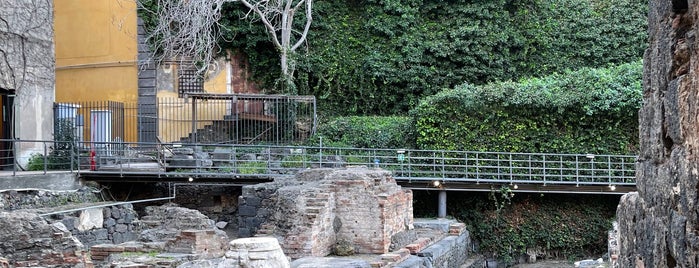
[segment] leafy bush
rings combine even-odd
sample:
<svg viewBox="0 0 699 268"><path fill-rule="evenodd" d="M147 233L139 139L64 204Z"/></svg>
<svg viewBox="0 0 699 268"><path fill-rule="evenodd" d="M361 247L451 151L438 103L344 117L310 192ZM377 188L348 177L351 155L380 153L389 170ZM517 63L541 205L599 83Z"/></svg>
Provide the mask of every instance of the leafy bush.
<svg viewBox="0 0 699 268"><path fill-rule="evenodd" d="M309 145L319 145L322 136L324 147L344 147L367 148L413 148L413 143L411 121L410 117L390 116L385 117L373 116L352 116L348 117L338 117L332 118L320 124L316 133L309 141Z"/></svg>
<svg viewBox="0 0 699 268"><path fill-rule="evenodd" d="M637 142L637 112L642 102L642 65L640 61L601 69L584 68L539 78L524 79L519 82L501 82L478 86L465 84L424 99L411 113L415 121L417 148L427 149L524 152L634 154Z"/></svg>
<svg viewBox="0 0 699 268"><path fill-rule="evenodd" d="M32 153L29 158L27 166L27 170L32 171L41 171L45 169L45 159L44 155L37 153Z"/></svg>
<svg viewBox="0 0 699 268"><path fill-rule="evenodd" d="M267 169L267 163L262 161L250 161L246 162L240 162L237 167L238 171L238 173L243 174L265 174Z"/></svg>
<svg viewBox="0 0 699 268"><path fill-rule="evenodd" d="M73 167L77 167L77 160L74 158L77 156L78 152L76 144L77 140L75 132L75 127L72 121L67 119L56 119L55 126L54 143L49 154L49 169L56 170L65 169L69 169Z"/></svg>

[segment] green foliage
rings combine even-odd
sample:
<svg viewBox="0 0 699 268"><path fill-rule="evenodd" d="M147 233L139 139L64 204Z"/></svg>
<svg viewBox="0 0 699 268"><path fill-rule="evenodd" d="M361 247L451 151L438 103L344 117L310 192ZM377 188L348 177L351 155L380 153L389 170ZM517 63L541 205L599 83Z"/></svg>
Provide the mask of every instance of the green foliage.
<svg viewBox="0 0 699 268"><path fill-rule="evenodd" d="M498 209L498 205L489 200L488 193L470 193L466 195L449 195L448 213L466 224L473 238L479 242L480 253L497 256L501 260L510 263L526 252L527 249L534 249L547 257L563 259L574 258L584 258L601 255L606 252L606 243L607 231L611 229L611 222L614 218L618 197L612 196L570 195L509 194L512 204L507 204ZM423 200L422 203L414 203L416 217L430 217L436 205L436 193L416 191L414 200ZM493 192L498 196L503 192L497 189Z"/></svg>
<svg viewBox="0 0 699 268"><path fill-rule="evenodd" d="M642 90L641 86L642 66L640 62L598 69L586 68L538 78L525 79L518 82L500 82L477 86L466 84L439 93L424 99L411 113L415 121L417 148L429 149L523 152L634 154L637 141L637 112L642 102Z"/></svg>
<svg viewBox="0 0 699 268"><path fill-rule="evenodd" d="M308 156L301 154L293 154L291 155L285 156L282 161L281 166L284 168L303 168L308 166L310 161L311 161Z"/></svg>
<svg viewBox="0 0 699 268"><path fill-rule="evenodd" d="M635 0L524 0L465 1L461 0L428 1L424 0L352 0L348 1L316 1L313 8L314 17L307 50L291 57L296 66L296 90L301 94L311 94L319 97L321 110L340 115L372 114L381 115L405 112L418 103L420 98L465 82L478 85L490 82L546 75L557 71L627 62L641 57L646 46L647 1ZM285 92L285 83L280 83L279 52L274 48L262 23L243 19L248 11L240 2L225 3L223 10L220 47L246 56L247 60L242 67L250 70L253 78L271 93ZM148 28L155 25L155 14L141 9L139 13ZM139 0L148 10L157 10L156 0Z"/></svg>
<svg viewBox="0 0 699 268"><path fill-rule="evenodd" d="M75 127L72 121L67 119L57 119L55 123L54 144L48 158L49 162L48 168L54 170L71 169L71 167L77 167L77 160L76 158L78 154L76 143L77 139L75 132Z"/></svg>
<svg viewBox="0 0 699 268"><path fill-rule="evenodd" d="M238 173L243 174L262 174L266 173L267 167L267 163L262 161L249 161L247 162L240 162L237 167L238 169Z"/></svg>
<svg viewBox="0 0 699 268"><path fill-rule="evenodd" d="M45 163L46 161L44 155L37 153L32 153L28 161L27 170L32 171L41 171L45 169Z"/></svg>
<svg viewBox="0 0 699 268"><path fill-rule="evenodd" d="M315 136L308 140L310 145L318 145L322 136L324 147L344 147L367 148L413 148L413 141L412 123L410 118L397 116L387 116L383 117L377 116L351 116L349 117L336 117L320 123Z"/></svg>
<svg viewBox="0 0 699 268"><path fill-rule="evenodd" d="M423 0L352 0L348 1L315 1L313 9L314 17L306 49L290 59L296 64L296 90L301 94L312 94L319 98L320 110L339 115L354 115L363 114L384 115L404 112L415 106L421 98L465 82L476 85L545 75L567 69L603 66L610 63L618 64L640 58L646 46L647 1L635 0L523 0L466 1L462 0L427 1ZM284 92L285 83L280 83L279 52L274 48L262 23L243 19L248 11L238 2L225 3L220 23L222 24L220 46L246 56L247 60L242 67L251 70L252 78L270 93ZM154 25L154 14L142 10L138 13L144 20L147 27ZM140 0L149 10L158 10L154 0Z"/></svg>

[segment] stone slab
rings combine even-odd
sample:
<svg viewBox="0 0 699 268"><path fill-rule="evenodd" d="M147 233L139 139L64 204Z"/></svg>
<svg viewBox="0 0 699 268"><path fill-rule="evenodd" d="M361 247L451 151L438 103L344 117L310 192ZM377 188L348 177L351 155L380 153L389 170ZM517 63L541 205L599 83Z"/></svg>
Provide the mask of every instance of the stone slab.
<svg viewBox="0 0 699 268"><path fill-rule="evenodd" d="M415 218L413 224L414 228L428 228L438 230L448 234L450 225L458 222L456 220L440 218L435 219L421 218Z"/></svg>
<svg viewBox="0 0 699 268"><path fill-rule="evenodd" d="M319 257L305 257L293 261L291 264L291 268L357 268L372 268L369 262L365 260L356 259L348 258L326 257L325 258Z"/></svg>
<svg viewBox="0 0 699 268"><path fill-rule="evenodd" d="M45 174L42 172L18 172L13 175L12 172L4 172L0 173L0 191L9 190L14 190L35 189L57 191L67 191L78 190L81 186L80 182L77 178L77 174L66 171L50 171Z"/></svg>

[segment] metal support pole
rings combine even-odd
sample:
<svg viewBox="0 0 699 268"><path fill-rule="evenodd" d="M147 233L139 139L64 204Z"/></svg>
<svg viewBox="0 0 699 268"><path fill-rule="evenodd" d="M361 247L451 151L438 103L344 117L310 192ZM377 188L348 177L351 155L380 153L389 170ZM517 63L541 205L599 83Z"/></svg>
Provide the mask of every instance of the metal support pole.
<svg viewBox="0 0 699 268"><path fill-rule="evenodd" d="M438 205L438 218L445 218L446 216L447 196L446 190L441 190L439 191L438 200L439 198Z"/></svg>
<svg viewBox="0 0 699 268"><path fill-rule="evenodd" d="M193 97L192 98L192 126L191 137L190 142L194 144L198 143L197 142L197 115L196 111L197 111L196 103L197 99Z"/></svg>

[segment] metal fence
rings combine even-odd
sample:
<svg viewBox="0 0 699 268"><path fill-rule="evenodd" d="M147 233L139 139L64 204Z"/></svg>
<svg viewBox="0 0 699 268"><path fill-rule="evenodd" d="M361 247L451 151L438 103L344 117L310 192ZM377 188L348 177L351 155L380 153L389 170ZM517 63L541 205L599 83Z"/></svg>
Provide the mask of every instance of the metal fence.
<svg viewBox="0 0 699 268"><path fill-rule="evenodd" d="M158 99L159 138L164 142L207 143L252 144L291 144L303 142L314 133L316 124L316 111L315 96L297 96L246 94L191 94L185 99Z"/></svg>
<svg viewBox="0 0 699 268"><path fill-rule="evenodd" d="M185 98L161 98L157 100L155 117L157 130L153 131L159 140L163 142L194 143L259 144L290 144L301 143L314 133L316 125L316 105L314 96L261 95L257 94L205 94L191 94ZM54 107L55 131L54 136L57 141L72 141L90 143L137 142L139 135L140 122L153 119L153 113L140 115L137 103L125 103L110 101L56 103Z"/></svg>
<svg viewBox="0 0 699 268"><path fill-rule="evenodd" d="M132 174L176 175L180 176L233 178L237 176L253 177L258 176L272 177L293 175L300 170L318 167L340 167L358 165L383 168L392 171L396 179L453 182L519 183L585 185L635 185L635 156L623 155L561 154L513 153L428 150L338 148L260 145L201 144L191 145L176 143L137 143L119 142L115 143L23 141L12 141L16 143L35 143L43 152L34 162L42 163L33 167L45 170L60 168L78 172L89 171L96 174L115 174L119 177Z"/></svg>

